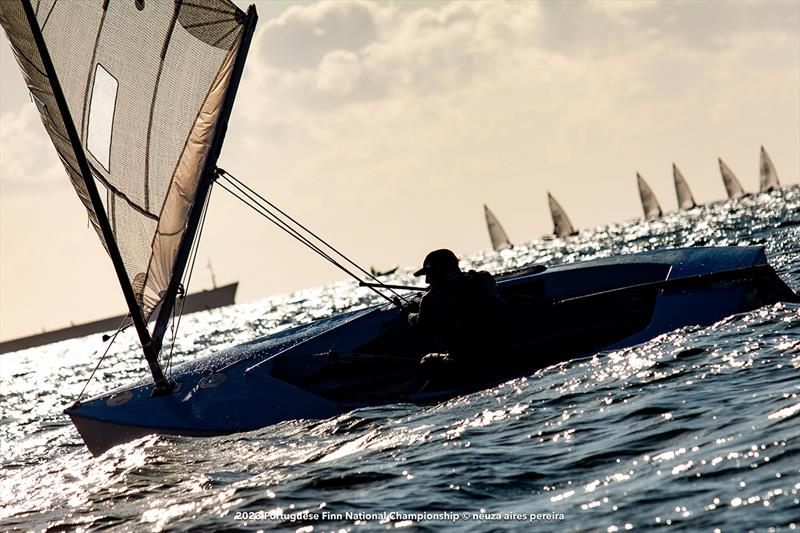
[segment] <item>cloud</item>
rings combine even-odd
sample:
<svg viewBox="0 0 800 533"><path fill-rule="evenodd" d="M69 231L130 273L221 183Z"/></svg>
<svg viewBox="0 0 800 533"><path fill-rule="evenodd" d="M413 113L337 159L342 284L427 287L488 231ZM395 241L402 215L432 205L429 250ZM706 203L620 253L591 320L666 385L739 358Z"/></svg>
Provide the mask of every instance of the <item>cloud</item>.
<svg viewBox="0 0 800 533"><path fill-rule="evenodd" d="M30 103L17 110L3 113L0 117L0 174L3 178L3 185L6 192L42 191L56 180L67 180L65 172L45 131L38 113L34 105Z"/></svg>
<svg viewBox="0 0 800 533"><path fill-rule="evenodd" d="M264 25L257 36L244 90L250 90L248 101L258 102L250 115L270 129L275 121L304 128L352 105L370 106L378 100L393 108L400 101L436 100L440 94L453 95L465 91L482 92L488 84L494 92L521 85L529 86L532 99L542 95L552 98L554 107L562 106L574 83L626 96L660 96L681 87L689 88L719 66L717 54L726 54L738 41L754 33L774 41L776 35L796 39L797 8L785 2L772 11L744 2L715 4L713 9L691 3L627 2L556 3L552 2L454 2L404 10L385 4L340 1L294 7ZM765 50L763 61L770 61L769 50Z"/></svg>
<svg viewBox="0 0 800 533"><path fill-rule="evenodd" d="M277 68L286 69L312 68L319 64L327 53L334 50L357 51L375 40L382 15L387 9L382 9L372 3L356 1L322 2L311 5L291 7L280 16L266 22L260 32L260 46L263 52L262 59L269 65Z"/></svg>
<svg viewBox="0 0 800 533"><path fill-rule="evenodd" d="M273 171L303 187L322 180L342 188L379 181L383 188L402 190L410 176L440 190L482 190L491 176L520 185L535 176L544 188L549 180L596 180L596 188L631 188L633 172L645 161L655 157L672 158L667 146L719 142L747 122L754 131L770 121L782 124L798 114L797 100L790 93L798 88L798 4L728 2L699 7L694 3L650 2L473 2L425 3L413 8L381 3L339 1L295 7L265 24L257 36L240 97L249 105L235 123L244 123L241 145L268 162Z"/></svg>
<svg viewBox="0 0 800 533"><path fill-rule="evenodd" d="M339 96L351 93L358 82L362 70L359 58L356 54L342 50L336 50L326 54L320 64L316 81L316 89L323 93L328 93Z"/></svg>

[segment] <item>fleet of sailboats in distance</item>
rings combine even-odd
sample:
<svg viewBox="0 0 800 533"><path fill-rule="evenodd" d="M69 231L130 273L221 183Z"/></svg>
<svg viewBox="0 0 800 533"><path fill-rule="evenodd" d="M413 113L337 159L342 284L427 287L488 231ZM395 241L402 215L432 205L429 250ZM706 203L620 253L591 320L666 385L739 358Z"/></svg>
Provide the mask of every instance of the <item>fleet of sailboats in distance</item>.
<svg viewBox="0 0 800 533"><path fill-rule="evenodd" d="M551 193L547 192L548 203L554 227L552 234L544 236L545 239L554 238L566 238L577 233L565 211ZM766 193L774 191L780 191L781 187L775 167L765 148L761 145L759 164L759 193ZM661 217L663 213L661 206L652 189L638 171L636 177L643 214L645 220ZM498 252L513 246L506 232L495 214L484 203L484 214L493 250ZM692 209L698 205L684 176L674 161L672 167L673 180L676 193L678 210ZM718 158L719 167L728 200L733 201L748 195L732 170L722 159Z"/></svg>
<svg viewBox="0 0 800 533"><path fill-rule="evenodd" d="M151 434L199 437L249 431L287 420L330 418L362 407L403 402L430 403L486 388L551 365L613 349L635 345L682 326L712 324L725 317L779 301L799 301L775 272L761 247L697 247L656 250L498 274L497 289L508 306L496 364L435 373L420 363L431 348L407 322L403 300L376 290L399 288L369 283L314 244L319 241L363 273L367 272L279 209L293 223L288 232L389 302L372 304L276 332L172 366L161 358L163 341L193 266L212 184L223 179L249 194L248 207L273 205L217 165L258 15L253 4L245 13L229 0L142 2L54 2L47 11L30 0L2 0L0 18L46 130L113 266L140 342L144 362L152 377L85 399L80 396L65 410L92 453L99 454L118 444ZM555 234L567 236L575 230L558 202L548 194ZM493 212L484 209L494 247L504 249L512 244ZM762 190L778 187L774 167L762 148ZM641 191L653 193L637 173Z"/></svg>

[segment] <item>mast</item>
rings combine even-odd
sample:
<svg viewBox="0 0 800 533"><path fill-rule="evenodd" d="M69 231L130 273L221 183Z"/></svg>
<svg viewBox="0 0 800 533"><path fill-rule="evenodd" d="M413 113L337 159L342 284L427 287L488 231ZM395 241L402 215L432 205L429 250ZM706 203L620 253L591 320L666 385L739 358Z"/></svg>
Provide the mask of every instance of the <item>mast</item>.
<svg viewBox="0 0 800 533"><path fill-rule="evenodd" d="M68 138L76 157L82 179L85 185L108 252L110 256L140 341L144 349L147 362L157 388L166 387L166 381L157 359L157 350L155 358L147 355L152 352L153 340L149 333L146 322L137 301L104 207L100 197L88 162L51 58L31 5L27 0L21 0L22 6L44 68L65 127Z"/></svg>
<svg viewBox="0 0 800 533"><path fill-rule="evenodd" d="M152 341L145 349L145 355L148 361L157 359L169 318L174 307L179 285L187 264L192 246L211 185L216 177L216 165L222 146L247 55L258 16L254 5L249 5L244 31L231 74L231 80L222 105L220 118L217 125L218 129L215 135L202 171L200 180L189 215L187 226L178 249L171 277L153 330Z"/></svg>

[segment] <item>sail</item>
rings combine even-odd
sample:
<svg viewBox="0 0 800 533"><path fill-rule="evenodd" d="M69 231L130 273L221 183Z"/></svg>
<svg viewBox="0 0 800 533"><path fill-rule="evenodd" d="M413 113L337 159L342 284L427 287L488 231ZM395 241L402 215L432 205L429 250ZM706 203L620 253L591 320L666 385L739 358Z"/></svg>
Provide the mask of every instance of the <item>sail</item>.
<svg viewBox="0 0 800 533"><path fill-rule="evenodd" d="M644 218L650 218L659 217L663 214L661 208L652 190L638 172L637 175L637 182L644 214Z"/></svg>
<svg viewBox="0 0 800 533"><path fill-rule="evenodd" d="M781 188L775 167L763 146L762 145L760 155L760 185L759 192L768 192L774 190L781 190Z"/></svg>
<svg viewBox="0 0 800 533"><path fill-rule="evenodd" d="M740 182L728 165L720 158L718 158L720 170L729 200L735 200L745 195L745 192Z"/></svg>
<svg viewBox="0 0 800 533"><path fill-rule="evenodd" d="M554 226L553 232L558 238L563 238L577 233L564 210L552 195L549 192L547 193L549 206Z"/></svg>
<svg viewBox="0 0 800 533"><path fill-rule="evenodd" d="M680 209L690 209L696 206L693 196L685 179L677 166L673 162L673 175L678 205Z"/></svg>
<svg viewBox="0 0 800 533"><path fill-rule="evenodd" d="M255 10L247 15L228 0L111 0L99 1L35 0L3 0L0 4L0 18L43 123L96 230L113 261L132 311L146 320L182 275L185 264L180 252L195 235L191 215L203 203L223 137L237 78L238 54L255 21Z"/></svg>
<svg viewBox="0 0 800 533"><path fill-rule="evenodd" d="M506 233L495 216L485 204L484 206L485 216L490 237L494 251L500 251L511 247L512 245Z"/></svg>

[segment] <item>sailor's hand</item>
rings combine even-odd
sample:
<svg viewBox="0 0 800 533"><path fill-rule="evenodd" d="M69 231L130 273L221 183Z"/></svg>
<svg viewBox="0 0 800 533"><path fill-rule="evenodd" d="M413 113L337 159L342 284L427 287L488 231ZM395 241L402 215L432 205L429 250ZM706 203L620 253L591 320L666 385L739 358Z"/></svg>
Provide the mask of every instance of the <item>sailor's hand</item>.
<svg viewBox="0 0 800 533"><path fill-rule="evenodd" d="M418 312L420 304L419 300L412 300L414 301L406 302L403 307L406 312L406 313L417 312Z"/></svg>

